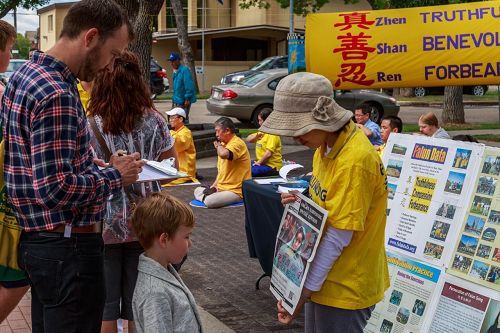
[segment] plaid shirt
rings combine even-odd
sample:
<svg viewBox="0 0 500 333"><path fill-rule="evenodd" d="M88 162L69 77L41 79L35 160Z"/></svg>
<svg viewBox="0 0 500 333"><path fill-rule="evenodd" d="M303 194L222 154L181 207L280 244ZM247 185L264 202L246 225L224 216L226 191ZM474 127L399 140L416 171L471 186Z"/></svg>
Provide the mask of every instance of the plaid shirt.
<svg viewBox="0 0 500 333"><path fill-rule="evenodd" d="M17 219L25 231L51 230L63 223L78 226L90 225L104 218L106 201L112 190L122 187L120 174L115 168L108 168L101 170L93 163L94 153L90 145L89 131L84 111L78 95L76 78L65 64L50 56L42 53L35 53L32 60L25 64L11 76L3 97L1 110L5 145L4 173L7 190L12 202Z"/></svg>

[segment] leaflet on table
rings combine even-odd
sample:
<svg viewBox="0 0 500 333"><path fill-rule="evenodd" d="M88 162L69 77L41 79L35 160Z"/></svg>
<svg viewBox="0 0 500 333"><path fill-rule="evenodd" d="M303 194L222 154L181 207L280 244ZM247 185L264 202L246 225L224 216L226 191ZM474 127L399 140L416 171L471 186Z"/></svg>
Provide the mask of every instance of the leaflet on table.
<svg viewBox="0 0 500 333"><path fill-rule="evenodd" d="M314 258L325 223L328 214L326 210L320 207L308 198L298 193L296 202L286 205L277 236L274 255L270 290L278 300L282 299L284 308L290 313L294 312L298 302L311 262Z"/></svg>
<svg viewBox="0 0 500 333"><path fill-rule="evenodd" d="M365 333L394 332L425 332L421 329L425 321L433 314L429 310L429 306L432 302L435 291L442 274L442 270L419 261L411 259L401 254L387 251L387 257L390 279L390 288L386 290L383 301L379 302L376 306L364 330Z"/></svg>
<svg viewBox="0 0 500 333"><path fill-rule="evenodd" d="M433 264L442 266L448 262L456 238L459 232L473 189L473 185L484 149L484 145L429 137L398 134L391 134L384 152L383 159L388 178L389 197L387 214L386 243L388 249L398 251Z"/></svg>
<svg viewBox="0 0 500 333"><path fill-rule="evenodd" d="M280 177L260 178L254 179L255 182L259 184L265 184L284 183L294 180L295 177L294 177L298 170L298 169L303 168L303 166L299 164L293 163L295 164L288 164L283 166L279 171L279 173Z"/></svg>
<svg viewBox="0 0 500 333"><path fill-rule="evenodd" d="M448 273L452 274L490 288L500 291L500 184L500 148L486 147L474 188L471 201L466 212L465 218L454 248L454 252L449 263Z"/></svg>
<svg viewBox="0 0 500 333"><path fill-rule="evenodd" d="M171 166L171 162L168 159L161 162L153 161L146 161L146 166L145 164L142 171L139 175L137 182L154 181L164 180L169 179L174 179L187 176L187 174L179 171Z"/></svg>
<svg viewBox="0 0 500 333"><path fill-rule="evenodd" d="M432 316L427 322L428 327L424 327L422 332L437 333L495 333L500 331L498 320L500 312L500 293L449 275L444 273L442 286L436 290L436 302L431 310Z"/></svg>

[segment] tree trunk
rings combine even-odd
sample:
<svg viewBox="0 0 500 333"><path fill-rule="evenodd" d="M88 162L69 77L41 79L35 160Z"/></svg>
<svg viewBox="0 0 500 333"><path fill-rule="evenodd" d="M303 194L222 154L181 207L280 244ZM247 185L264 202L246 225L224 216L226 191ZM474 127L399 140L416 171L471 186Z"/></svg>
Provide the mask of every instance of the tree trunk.
<svg viewBox="0 0 500 333"><path fill-rule="evenodd" d="M164 2L164 0L150 0L146 1L142 0L139 5L138 13L133 23L135 38L129 46L129 49L138 56L143 68L143 76L149 87L150 79L150 63L152 43L153 23L154 17L158 16L159 13Z"/></svg>
<svg viewBox="0 0 500 333"><path fill-rule="evenodd" d="M123 8L124 8L127 13L129 18L132 23L134 22L139 10L139 0L114 0Z"/></svg>
<svg viewBox="0 0 500 333"><path fill-rule="evenodd" d="M407 97L414 97L414 95L413 88L393 88L393 91L392 96L395 97L402 97L400 96Z"/></svg>
<svg viewBox="0 0 500 333"><path fill-rule="evenodd" d="M197 93L199 93L199 89L195 70L193 50L192 49L188 39L187 24L186 20L184 16L182 4L181 0L171 0L171 4L175 17L177 29L178 41L178 47L181 53L183 62L190 70Z"/></svg>
<svg viewBox="0 0 500 333"><path fill-rule="evenodd" d="M133 52L138 56L142 69L143 77L149 88L150 83L150 63L152 39L152 24L154 17L158 16L159 13L164 2L164 0L144 0L140 1L136 0L116 0L119 5L124 8L128 15L133 27L135 36L134 40L129 45L129 50Z"/></svg>
<svg viewBox="0 0 500 333"><path fill-rule="evenodd" d="M446 124L450 123L461 124L465 123L465 119L463 101L463 86L446 86L444 92L444 98L442 118L442 123Z"/></svg>

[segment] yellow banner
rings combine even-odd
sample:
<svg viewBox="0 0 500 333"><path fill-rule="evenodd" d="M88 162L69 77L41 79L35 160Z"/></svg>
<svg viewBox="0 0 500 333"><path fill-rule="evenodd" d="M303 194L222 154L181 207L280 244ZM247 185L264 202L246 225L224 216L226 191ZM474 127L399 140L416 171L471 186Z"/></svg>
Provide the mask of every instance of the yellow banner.
<svg viewBox="0 0 500 333"><path fill-rule="evenodd" d="M313 14L307 15L306 26L306 66L308 71L326 76L337 89L399 87L492 84L500 84L500 1L486 1L453 5L356 12Z"/></svg>

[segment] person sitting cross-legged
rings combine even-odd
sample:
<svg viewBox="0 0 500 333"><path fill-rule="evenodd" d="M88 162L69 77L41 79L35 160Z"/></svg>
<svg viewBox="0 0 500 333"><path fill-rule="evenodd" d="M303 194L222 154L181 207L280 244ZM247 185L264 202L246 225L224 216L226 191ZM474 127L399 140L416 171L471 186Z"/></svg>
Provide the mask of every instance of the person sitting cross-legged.
<svg viewBox="0 0 500 333"><path fill-rule="evenodd" d="M209 208L219 208L242 200L242 182L251 178L251 171L250 156L245 142L234 133L236 129L234 123L228 117L221 117L214 123L217 140L214 143L218 157L217 165L218 173L214 183L209 187L197 187L194 192L195 199L203 202Z"/></svg>
<svg viewBox="0 0 500 333"><path fill-rule="evenodd" d="M185 126L184 122L186 118L186 112L181 107L177 107L165 113L168 115L169 123L172 129L170 132L171 136L175 139L175 144L174 144L178 159L179 171L186 173L189 176L176 179L169 183L163 186L172 186L180 184L198 182L196 178L196 151L191 130Z"/></svg>
<svg viewBox="0 0 500 333"><path fill-rule="evenodd" d="M280 136L259 132L258 132L248 136L245 141L252 143L256 143L256 159L252 163L251 173L253 177L263 177L277 175L282 165L282 157L281 150L282 146ZM258 122L260 126L272 112L270 109L265 109L258 114Z"/></svg>

